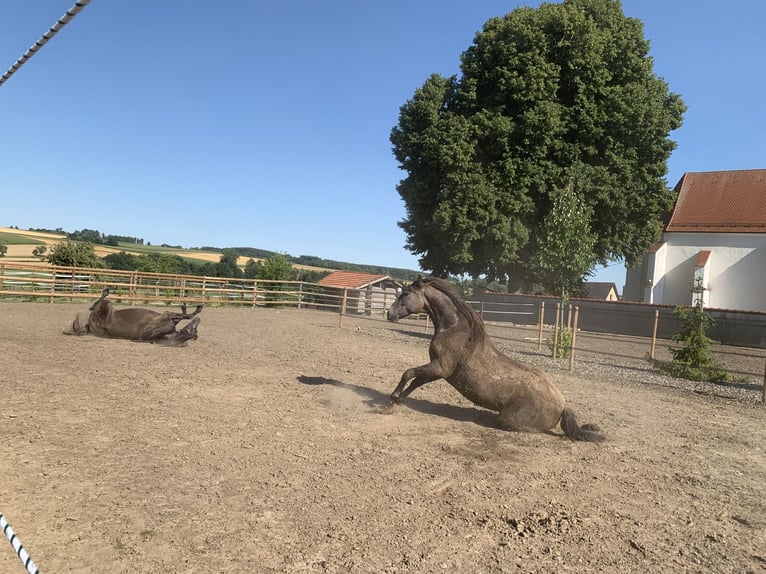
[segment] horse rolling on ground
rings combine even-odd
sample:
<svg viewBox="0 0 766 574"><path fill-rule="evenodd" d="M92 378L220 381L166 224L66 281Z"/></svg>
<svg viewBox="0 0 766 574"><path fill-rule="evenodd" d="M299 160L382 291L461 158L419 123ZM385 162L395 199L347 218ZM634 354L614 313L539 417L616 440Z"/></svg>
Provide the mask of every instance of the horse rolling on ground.
<svg viewBox="0 0 766 574"><path fill-rule="evenodd" d="M484 323L472 307L463 301L445 280L419 277L414 283L404 288L388 311L388 319L393 322L411 314L426 313L432 320L435 330L429 349L430 360L428 364L406 370L390 398L389 408L424 384L444 378L465 397L477 405L498 412L498 421L501 428L516 431L548 431L559 423L565 435L574 440L598 442L605 439L598 426L593 424L579 425L572 410L566 407L564 397L542 371L512 359L497 350L487 335Z"/></svg>
<svg viewBox="0 0 766 574"><path fill-rule="evenodd" d="M162 313L147 309L138 308L114 309L112 303L106 299L110 291L106 287L97 301L89 307L89 314L84 324L77 315L65 334L82 335L89 333L100 337L128 339L134 341L149 342L173 346L184 346L188 340L197 339L197 328L200 320L197 316L204 306L199 304L193 313L187 314L185 303L181 305L181 313L166 311ZM176 331L177 323L188 319L192 319L182 330Z"/></svg>

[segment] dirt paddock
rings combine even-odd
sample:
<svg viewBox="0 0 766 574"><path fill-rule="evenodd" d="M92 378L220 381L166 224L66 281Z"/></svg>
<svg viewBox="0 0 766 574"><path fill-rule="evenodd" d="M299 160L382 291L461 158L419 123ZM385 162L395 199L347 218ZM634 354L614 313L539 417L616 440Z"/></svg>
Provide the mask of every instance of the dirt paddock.
<svg viewBox="0 0 766 574"><path fill-rule="evenodd" d="M493 413L474 407L442 380L419 389L388 415L379 411L405 368L427 362L428 336L411 325L348 317L340 329L334 313L288 309L204 309L197 339L184 349L60 334L82 304L0 303L0 429L0 508L42 572L317 573L684 572L741 573L766 571L766 409L759 405L642 382L642 368L634 368L620 380L598 378L578 371L551 370L551 375L582 422L598 422L609 436L604 444L573 443L559 434L516 434L496 429ZM9 543L0 541L0 573L25 571Z"/></svg>

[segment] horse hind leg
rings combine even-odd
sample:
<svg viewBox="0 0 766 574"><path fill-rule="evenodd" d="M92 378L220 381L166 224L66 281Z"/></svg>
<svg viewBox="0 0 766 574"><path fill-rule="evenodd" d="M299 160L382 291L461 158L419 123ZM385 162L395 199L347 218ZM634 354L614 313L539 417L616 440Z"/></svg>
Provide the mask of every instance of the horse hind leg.
<svg viewBox="0 0 766 574"><path fill-rule="evenodd" d="M190 314L187 313L187 307L185 302L181 302L181 314L185 316L185 318L192 318L200 313L204 306L204 304L198 304L194 312Z"/></svg>
<svg viewBox="0 0 766 574"><path fill-rule="evenodd" d="M198 304L196 307L194 312L187 316L191 319L200 313L204 307L204 304Z"/></svg>
<svg viewBox="0 0 766 574"><path fill-rule="evenodd" d="M498 424L502 429L517 432L539 432L547 430L556 424L548 424L541 420L541 415L540 411L530 405L524 404L512 403L504 407L498 414Z"/></svg>
<svg viewBox="0 0 766 574"><path fill-rule="evenodd" d="M194 312L190 314L187 313L187 307L184 301L181 305L181 313L176 313L168 315L174 326L178 324L180 321L193 318L201 312L205 304L198 304Z"/></svg>

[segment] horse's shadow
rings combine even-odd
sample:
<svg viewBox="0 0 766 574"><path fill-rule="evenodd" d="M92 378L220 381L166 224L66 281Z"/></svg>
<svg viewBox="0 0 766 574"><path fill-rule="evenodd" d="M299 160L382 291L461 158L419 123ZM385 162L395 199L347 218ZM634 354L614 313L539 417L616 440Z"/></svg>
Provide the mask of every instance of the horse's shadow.
<svg viewBox="0 0 766 574"><path fill-rule="evenodd" d="M471 407L466 407L434 402L409 396L400 405L424 414L443 417L460 422L471 422L487 428L498 429L497 414L487 410ZM308 385L329 385L339 388L348 390L361 397L363 402L369 407L372 412L387 414L394 411L388 405L389 395L371 388L322 377L314 377L300 374L297 379L300 383Z"/></svg>
<svg viewBox="0 0 766 574"><path fill-rule="evenodd" d="M433 333L425 332L420 332L409 329L391 329L394 331L399 333L403 335L410 336L416 338L420 338L429 340L433 338Z"/></svg>

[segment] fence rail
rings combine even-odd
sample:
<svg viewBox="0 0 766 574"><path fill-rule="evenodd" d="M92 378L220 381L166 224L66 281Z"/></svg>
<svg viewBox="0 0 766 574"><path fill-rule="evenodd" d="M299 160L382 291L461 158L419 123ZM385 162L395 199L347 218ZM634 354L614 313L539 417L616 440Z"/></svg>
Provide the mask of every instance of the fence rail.
<svg viewBox="0 0 766 574"><path fill-rule="evenodd" d="M57 301L85 301L98 298L105 287L112 291L112 300L128 305L168 305L184 303L193 304L244 306L292 306L368 314L383 313L395 298L394 292L357 290L305 282L238 278L227 278L71 267L56 267L3 261L0 265L0 300Z"/></svg>

